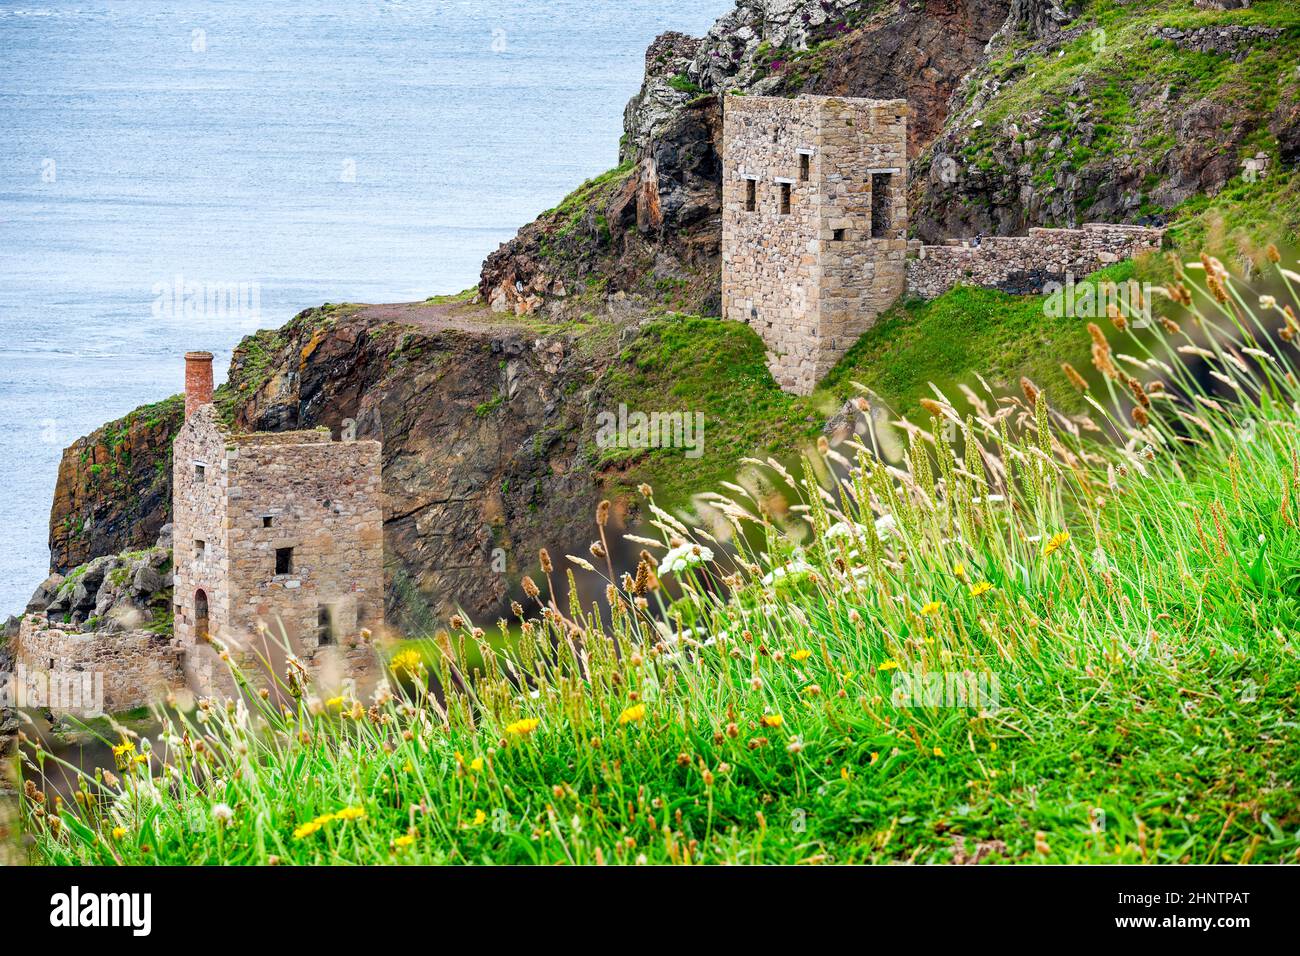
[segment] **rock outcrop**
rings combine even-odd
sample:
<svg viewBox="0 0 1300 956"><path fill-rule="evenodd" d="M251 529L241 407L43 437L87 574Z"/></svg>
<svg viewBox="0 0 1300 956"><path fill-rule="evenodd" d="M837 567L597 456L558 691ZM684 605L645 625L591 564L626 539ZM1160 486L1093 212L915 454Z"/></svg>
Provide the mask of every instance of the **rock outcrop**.
<svg viewBox="0 0 1300 956"><path fill-rule="evenodd" d="M1085 17L1067 23L1040 5L1026 10L1018 3L1012 13L1022 19L1018 32L1000 33L991 46L994 53L970 74L954 96L947 125L912 167L913 233L925 242L980 235L1022 235L1032 226L1075 227L1090 222L1165 224L1179 205L1197 195L1216 195L1237 177L1256 177L1260 135L1273 133L1284 162L1294 162L1295 117L1300 91L1287 48L1294 50L1295 32L1262 25L1227 22L1190 28L1157 25L1102 28ZM1071 56L1075 60L1066 70L1055 64ZM1212 70L1208 77L1194 78L1192 71Z"/></svg>
<svg viewBox="0 0 1300 956"><path fill-rule="evenodd" d="M63 452L51 509L50 536L51 568L63 573L98 556L152 544L169 515L170 441L183 418L183 400L177 396L165 401L142 407L78 440Z"/></svg>
<svg viewBox="0 0 1300 956"><path fill-rule="evenodd" d="M47 616L50 621L75 630L113 632L152 627L160 633L170 633L172 581L170 539L166 538L150 548L97 557L63 575L54 573L37 588L25 609L26 614Z"/></svg>

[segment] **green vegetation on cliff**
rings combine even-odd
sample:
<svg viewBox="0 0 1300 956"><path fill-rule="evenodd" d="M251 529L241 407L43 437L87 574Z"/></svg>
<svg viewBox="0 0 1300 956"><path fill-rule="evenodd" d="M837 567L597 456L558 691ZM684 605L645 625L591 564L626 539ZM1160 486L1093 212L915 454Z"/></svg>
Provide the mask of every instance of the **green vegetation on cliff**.
<svg viewBox="0 0 1300 956"><path fill-rule="evenodd" d="M686 459L682 448L592 449L596 464L623 490L631 490L643 481L652 484L660 500L682 505L694 493L731 478L738 458L748 455L786 454L813 439L824 421L810 402L780 391L767 369L763 344L754 331L745 324L691 316L668 315L648 323L623 351L604 379L602 408L616 415L620 404L634 411L703 414L702 456Z"/></svg>
<svg viewBox="0 0 1300 956"><path fill-rule="evenodd" d="M1300 160L1300 78L1294 67L1300 55L1300 7L1285 0L1259 0L1247 9L1197 9L1185 0L1085 0L1064 33L1044 39L1023 33L1009 35L965 85L965 103L921 162L913 193L920 203L919 219L953 229L982 230L1016 217L1044 225L1067 225L1080 221L1162 221L1172 224L1171 236L1184 248L1225 256L1242 252L1257 260L1264 243L1282 241L1300 229L1300 193L1294 165ZM953 162L938 183L924 175L933 162ZM1242 168L1243 161L1266 158L1266 170Z"/></svg>

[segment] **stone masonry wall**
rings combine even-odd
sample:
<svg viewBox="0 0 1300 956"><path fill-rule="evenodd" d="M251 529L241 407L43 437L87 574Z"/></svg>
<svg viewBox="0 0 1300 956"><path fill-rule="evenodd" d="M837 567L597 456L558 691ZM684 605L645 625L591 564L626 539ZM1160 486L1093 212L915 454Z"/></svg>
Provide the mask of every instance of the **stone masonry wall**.
<svg viewBox="0 0 1300 956"><path fill-rule="evenodd" d="M83 633L53 626L43 614L28 614L23 618L15 643L15 657L28 676L35 676L43 688L58 685L74 695L71 699L47 700L47 705L58 711L84 716L121 712L155 703L168 692L186 686L181 662L182 651L168 636L141 630ZM103 709L94 706L93 694L81 692L94 686L96 680L102 681Z"/></svg>
<svg viewBox="0 0 1300 956"><path fill-rule="evenodd" d="M218 422L213 405L194 408L176 440L174 456L175 631L190 686L201 695L233 695L236 689L220 649L257 684L266 665L284 674L285 642L315 680L334 688L345 678L372 681L379 671L374 650L359 640L361 628L376 630L384 623L381 446L377 441L332 441L327 430L244 434L232 433ZM198 626L197 599L201 591L208 601L207 635L215 646L202 639ZM290 570L277 574L278 549L293 549Z"/></svg>
<svg viewBox="0 0 1300 956"><path fill-rule="evenodd" d="M831 168L823 168L821 220L817 236L821 249L818 345L810 374L806 374L800 390L809 393L871 325L903 293L907 242L907 106L905 100L861 101L828 99L823 102L819 145ZM877 212L884 214L882 222L876 223ZM884 189L883 195L876 195L877 184Z"/></svg>
<svg viewBox="0 0 1300 956"><path fill-rule="evenodd" d="M906 242L906 103L804 95L798 98L730 96L724 106L722 285L722 316L751 324L767 344L771 372L783 389L805 394L902 291ZM873 173L888 176L887 192L874 205L888 220L888 228L873 238ZM781 211L782 187L789 189L789 212ZM748 209L750 182L754 183L755 209Z"/></svg>
<svg viewBox="0 0 1300 956"><path fill-rule="evenodd" d="M374 441L333 441L322 431L320 440L289 444L262 444L259 435L250 436L229 454L230 477L228 519L232 559L229 578L234 627L250 631L263 622L275 632L283 631L303 654L318 647L322 612L328 617L332 643L354 642L361 627L373 628L382 622L384 600L380 444ZM276 550L293 548L292 571L276 575Z"/></svg>
<svg viewBox="0 0 1300 956"><path fill-rule="evenodd" d="M819 106L811 98L726 97L724 108L722 283L722 316L751 325L767 345L772 375L783 388L795 388L814 365L818 326L817 306L820 286L820 204L815 185L823 174L823 158L816 146L819 123ZM810 157L812 182L799 182L799 148L815 150ZM780 179L791 183L790 215L779 214ZM754 182L756 209L747 212L748 182Z"/></svg>
<svg viewBox="0 0 1300 956"><path fill-rule="evenodd" d="M1064 282L1068 273L1078 280L1104 266L1159 248L1164 231L1156 228L1106 224L1089 224L1078 230L1031 228L1027 236L986 238L939 246L913 244L906 264L907 294L921 298L935 298L958 284L990 287L1017 294L1039 293L1048 282Z"/></svg>
<svg viewBox="0 0 1300 956"><path fill-rule="evenodd" d="M226 458L227 437L217 422L214 405L208 404L197 408L188 416L173 445L173 484L174 635L183 645L192 646L196 641L196 593L202 589L209 606L208 631L214 636L231 625L231 610L226 582L230 566L225 500L228 477ZM199 553L197 541L203 541L203 554ZM195 473L198 466L203 468L202 478Z"/></svg>

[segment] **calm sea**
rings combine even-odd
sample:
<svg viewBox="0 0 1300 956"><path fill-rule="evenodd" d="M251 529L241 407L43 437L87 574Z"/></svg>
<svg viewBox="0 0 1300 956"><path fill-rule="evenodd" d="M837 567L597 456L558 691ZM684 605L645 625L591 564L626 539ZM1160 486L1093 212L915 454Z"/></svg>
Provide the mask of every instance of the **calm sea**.
<svg viewBox="0 0 1300 956"><path fill-rule="evenodd" d="M473 0L433 2L234 0L218 3L126 1L0 4L0 617L19 610L47 570L47 517L61 449L75 438L137 406L181 391L181 353L194 347L213 350L222 371L239 337L325 301L406 301L473 285L483 256L584 179L616 164L623 105L639 86L646 44L665 29L701 35L733 0ZM198 314L174 304L197 293L211 304Z"/></svg>

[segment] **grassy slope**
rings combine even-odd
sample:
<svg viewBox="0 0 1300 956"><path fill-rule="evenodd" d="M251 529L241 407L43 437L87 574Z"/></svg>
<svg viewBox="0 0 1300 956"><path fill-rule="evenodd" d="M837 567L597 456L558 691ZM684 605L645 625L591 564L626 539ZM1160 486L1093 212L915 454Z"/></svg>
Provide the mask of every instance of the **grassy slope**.
<svg viewBox="0 0 1300 956"><path fill-rule="evenodd" d="M1226 359L1237 315L1202 309L1211 365L1238 380L1246 407L1235 411L1169 400L1152 401L1152 426L1131 434L1134 451L1049 432L1034 417L1009 440L989 418L975 424L989 461L1010 465L1014 480L999 483L996 471L953 471L946 444L914 462L908 481L873 464L855 479L855 500L874 498L895 523L883 543L850 498L801 494L812 507L799 561L775 527L745 519L768 543L742 563L704 558L710 574L734 574L729 601L708 598L693 571L671 572L696 603L695 630L663 645L651 620L627 600L615 621L621 661L598 624L583 621L581 668L555 623L534 615L508 669L483 639L477 653L485 668L472 699L454 693L449 711L429 696L368 706L345 696L281 711L251 702L273 734L220 707L180 717L170 753L133 740L118 779L85 778L86 799L64 802L52 827L45 804L27 802L28 822L43 860L58 863L446 862L948 862L978 854L988 862L1294 862L1300 854L1300 815L1293 791L1300 772L1300 458L1297 383L1271 373L1294 370L1294 351ZM894 698L898 674L996 673L1001 692L978 707L918 705ZM1175 349L1187 340L1180 332L1156 342L1169 382L1197 388ZM1237 313L1264 345L1281 315L1250 316L1251 294L1243 290ZM1133 404L1126 394L1093 410L1113 428L1127 431ZM460 666L477 638L467 627L446 645ZM1199 446L1184 445L1185 411L1197 414ZM523 673L539 693L520 694L512 676ZM774 585L762 577L777 566L788 570ZM668 534L708 539L665 523ZM1114 347L1139 350L1126 332ZM936 460L947 491L934 490Z"/></svg>
<svg viewBox="0 0 1300 956"><path fill-rule="evenodd" d="M693 493L715 487L718 481L732 478L739 458L748 455L785 454L813 439L825 417L816 415L814 403L781 392L767 370L762 342L747 325L719 320L685 316L667 316L648 325L624 351L605 379L603 407L613 410L622 402L631 410L704 412L704 453L699 459L685 460L681 449L590 450L599 467L609 469L616 485L629 490L644 481L651 483L663 502L685 503Z"/></svg>
<svg viewBox="0 0 1300 956"><path fill-rule="evenodd" d="M933 396L931 381L952 398L950 386L960 383L975 386L977 372L993 386L1010 387L1024 375L1049 392L1056 406L1073 412L1082 406L1059 366L1064 360L1082 368L1087 362L1089 343L1086 318L1050 315L1043 296L1017 296L983 288L959 287L934 300L901 302L884 314L827 376L820 388L842 398L851 393L854 381L871 389L899 414L912 415L918 411L917 399ZM1126 282L1134 275L1133 263L1120 263L1088 277L1091 282Z"/></svg>
<svg viewBox="0 0 1300 956"><path fill-rule="evenodd" d="M952 397L956 382L975 387L977 371L992 385L1013 386L1024 375L1049 392L1058 409L1080 412L1084 405L1059 368L1065 360L1087 371L1089 343L1086 318L1049 316L1043 296L1018 296L985 289L959 287L932 301L903 301L887 312L828 375L814 395L805 399L783 393L768 374L761 340L745 325L713 319L669 315L648 325L626 349L606 379L605 408L624 401L630 409L705 412L705 449L702 459L684 462L681 449L590 451L598 468L607 469L613 487L629 490L644 480L652 485L662 504L676 506L734 476L739 457L786 457L813 442L826 419L863 385L895 413L925 420L917 400L932 396L931 381ZM1120 263L1089 278L1120 283L1134 275L1133 263Z"/></svg>

